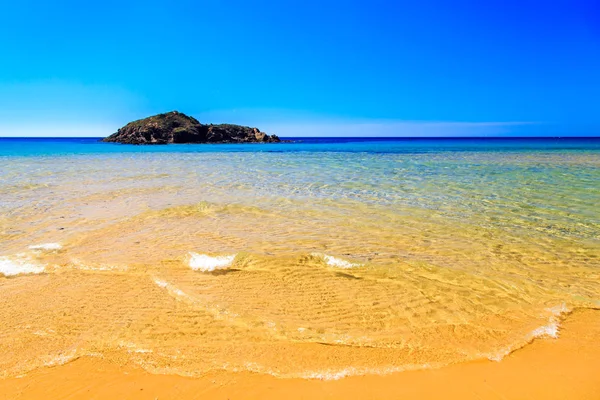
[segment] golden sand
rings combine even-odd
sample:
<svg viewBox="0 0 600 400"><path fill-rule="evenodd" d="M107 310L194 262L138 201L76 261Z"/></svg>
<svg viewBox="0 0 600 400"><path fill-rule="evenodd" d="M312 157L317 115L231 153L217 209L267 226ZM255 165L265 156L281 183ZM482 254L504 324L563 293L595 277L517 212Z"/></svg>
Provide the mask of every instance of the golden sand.
<svg viewBox="0 0 600 400"><path fill-rule="evenodd" d="M41 369L23 377L0 380L0 399L37 399L41 398L88 399L267 399L303 399L320 398L343 399L492 399L600 399L600 347L597 342L600 335L600 312L587 310L575 310L564 323L560 339L538 340L508 356L501 362L483 361L464 363L433 370L400 372L384 376L370 376L350 377L333 381L294 379L280 379L265 375L249 373L210 373L197 378L188 378L170 375L154 375L130 364L121 365L94 358L84 357L64 365Z"/></svg>

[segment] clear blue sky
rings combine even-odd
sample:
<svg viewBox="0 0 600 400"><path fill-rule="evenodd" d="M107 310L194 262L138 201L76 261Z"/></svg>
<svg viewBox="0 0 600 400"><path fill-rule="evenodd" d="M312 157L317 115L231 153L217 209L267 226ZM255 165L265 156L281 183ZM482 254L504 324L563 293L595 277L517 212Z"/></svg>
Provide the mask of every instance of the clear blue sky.
<svg viewBox="0 0 600 400"><path fill-rule="evenodd" d="M106 136L130 120L175 109L198 117L203 122L229 122L253 125L283 135L377 136L450 135L600 135L600 2L592 0L500 1L215 1L20 1L3 2L0 6L0 135Z"/></svg>

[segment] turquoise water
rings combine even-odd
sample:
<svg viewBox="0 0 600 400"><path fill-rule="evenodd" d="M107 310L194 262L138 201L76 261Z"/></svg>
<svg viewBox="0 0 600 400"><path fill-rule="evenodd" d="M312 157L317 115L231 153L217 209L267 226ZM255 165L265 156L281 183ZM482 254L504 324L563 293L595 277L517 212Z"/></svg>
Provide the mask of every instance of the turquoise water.
<svg viewBox="0 0 600 400"><path fill-rule="evenodd" d="M600 138L435 138L429 139L413 138L282 138L294 143L268 144L172 145L164 146L136 146L100 142L100 138L0 138L0 156L22 156L76 154L135 153L146 153L167 152L171 153L206 152L351 152L384 153L413 153L448 151L569 151L577 150L588 151L600 150Z"/></svg>

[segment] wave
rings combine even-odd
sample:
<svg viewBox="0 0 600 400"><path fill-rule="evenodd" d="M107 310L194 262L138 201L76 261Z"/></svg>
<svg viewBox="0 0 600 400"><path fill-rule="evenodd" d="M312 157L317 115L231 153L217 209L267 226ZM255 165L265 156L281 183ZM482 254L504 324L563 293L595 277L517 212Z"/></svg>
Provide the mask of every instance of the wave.
<svg viewBox="0 0 600 400"><path fill-rule="evenodd" d="M131 361L150 373L155 374L174 374L182 376L197 377L211 371L246 372L268 375L285 379L289 378L311 380L334 381L344 379L348 377L374 375L382 376L402 372L418 370L433 370L442 368L452 364L452 362L440 362L436 361L419 363L412 363L399 365L361 366L342 365L335 367L309 368L298 370L281 370L256 362L244 362L237 364L224 363L219 366L213 365L190 369L191 364L170 365L166 367L159 367L152 357L167 358L175 360L185 357L177 350L177 355L167 354L152 348L125 341L121 341L116 344L116 349L128 352ZM41 358L41 366L48 367L62 365L82 357L104 357L103 353L91 352L78 348L74 349L70 348ZM549 318L561 318L572 311L563 304L558 306L547 309L550 314ZM180 292L177 296L189 297L170 283L155 277L154 281L160 288L166 288L172 294ZM521 346L513 349L509 353L519 349L532 342L530 341ZM461 362L469 362L480 358L480 357L466 359ZM530 335L536 336L536 329ZM4 376L8 375L4 370Z"/></svg>
<svg viewBox="0 0 600 400"><path fill-rule="evenodd" d="M317 253L310 254L315 257L322 258L328 266L336 268L348 269L357 268L365 265L360 263L355 263L339 258L325 254Z"/></svg>
<svg viewBox="0 0 600 400"><path fill-rule="evenodd" d="M128 270L127 266L114 265L101 263L85 263L78 259L72 258L70 261L70 265L75 268L80 270L89 271L118 271L123 272Z"/></svg>
<svg viewBox="0 0 600 400"><path fill-rule="evenodd" d="M5 277L26 274L39 274L45 271L45 265L37 263L28 256L24 254L19 254L10 257L8 256L0 256L0 275L4 275Z"/></svg>
<svg viewBox="0 0 600 400"><path fill-rule="evenodd" d="M338 370L312 371L299 374L298 377L302 379L315 380L323 380L328 381L335 380L339 380L347 377L356 376L377 375L381 376L401 372L439 368L442 366L440 365L422 364L424 365L410 365L394 367L371 368L351 367Z"/></svg>
<svg viewBox="0 0 600 400"><path fill-rule="evenodd" d="M551 314L549 318L548 324L540 327L532 331L529 335L531 339L547 337L554 338L558 338L559 334L560 324L560 320L563 314L567 314L572 311L566 306L567 305L563 303L559 305L546 310Z"/></svg>
<svg viewBox="0 0 600 400"><path fill-rule="evenodd" d="M218 256L212 257L205 254L201 254L190 252L189 266L194 270L198 271L207 272L211 272L216 270L225 269L229 268L232 264L237 254L230 255Z"/></svg>
<svg viewBox="0 0 600 400"><path fill-rule="evenodd" d="M486 356L489 360L498 362L505 358L508 355L530 343L536 339L545 338L551 338L556 339L559 337L560 323L564 315L571 313L572 310L566 306L563 302L562 304L546 309L546 311L550 314L548 318L548 323L533 330L525 336L525 340L521 345L506 348L494 354Z"/></svg>
<svg viewBox="0 0 600 400"><path fill-rule="evenodd" d="M222 320L227 318L231 316L227 311L223 311L206 303L201 302L196 298L186 293L171 283L168 282L159 278L154 277L153 280L155 284L161 288L166 290L168 294L177 299L192 305L199 307L210 314L216 319Z"/></svg>
<svg viewBox="0 0 600 400"><path fill-rule="evenodd" d="M46 243L42 244L29 246L29 249L36 251L57 251L61 250L63 246L61 244L57 243Z"/></svg>
<svg viewBox="0 0 600 400"><path fill-rule="evenodd" d="M35 260L44 252L55 252L60 250L63 248L61 244L57 243L43 243L41 244L33 245L29 246L30 252L19 253L9 256L0 256L0 275L7 277L12 276L32 274L39 274L45 272L47 265Z"/></svg>
<svg viewBox="0 0 600 400"><path fill-rule="evenodd" d="M47 367L60 366L75 360L79 358L76 348L67 352L60 353L53 356L49 356L45 357L43 366Z"/></svg>
<svg viewBox="0 0 600 400"><path fill-rule="evenodd" d="M321 380L328 381L339 380L348 377L356 376L377 375L382 376L400 372L430 369L438 369L446 365L439 363L428 363L419 365L415 364L409 364L401 366L373 367L349 367L338 369L311 370L297 373L281 373L261 366L255 363L247 363L241 368L231 368L226 365L223 369L227 371L236 372L247 371L260 374L265 374L273 376L277 378L290 379Z"/></svg>
<svg viewBox="0 0 600 400"><path fill-rule="evenodd" d="M171 294L175 297L189 302L193 302L193 299L192 299L184 292L178 288L171 284L163 280L154 277L154 281L156 285L162 288L167 290L167 292Z"/></svg>
<svg viewBox="0 0 600 400"><path fill-rule="evenodd" d="M254 330L259 330L279 340L290 340L282 335L278 334L274 323L266 323L261 327L252 322L248 322L240 315L210 301L205 301L201 298L189 294L180 289L175 285L157 277L153 277L154 283L161 288L166 290L168 294L177 300L202 310L216 320L222 321L230 325L240 327L247 331Z"/></svg>
<svg viewBox="0 0 600 400"><path fill-rule="evenodd" d="M144 348L140 347L134 343L130 342L121 341L118 345L118 348L122 349L126 349L128 353L145 354L153 353L153 350L151 349Z"/></svg>

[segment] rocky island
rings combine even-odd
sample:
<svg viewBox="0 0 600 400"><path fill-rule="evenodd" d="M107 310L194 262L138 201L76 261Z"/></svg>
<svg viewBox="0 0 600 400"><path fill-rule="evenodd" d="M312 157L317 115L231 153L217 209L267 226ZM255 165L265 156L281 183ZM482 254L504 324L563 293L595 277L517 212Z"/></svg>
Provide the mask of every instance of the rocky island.
<svg viewBox="0 0 600 400"><path fill-rule="evenodd" d="M269 135L255 128L230 124L202 124L194 118L177 111L171 112L157 115L131 122L121 128L115 133L103 139L104 142L112 142L126 144L158 144L181 143L268 143L281 142L277 135Z"/></svg>

